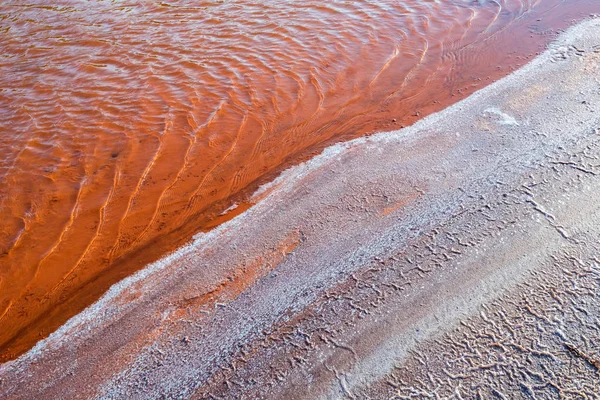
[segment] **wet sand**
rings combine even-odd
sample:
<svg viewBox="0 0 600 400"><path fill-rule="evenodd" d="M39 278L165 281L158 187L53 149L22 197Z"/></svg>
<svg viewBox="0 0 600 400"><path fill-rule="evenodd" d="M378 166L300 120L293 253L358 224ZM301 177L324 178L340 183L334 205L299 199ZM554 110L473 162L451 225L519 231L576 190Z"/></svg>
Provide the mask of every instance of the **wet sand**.
<svg viewBox="0 0 600 400"><path fill-rule="evenodd" d="M109 2L58 1L51 6L40 0L28 3L4 1L0 7L3 56L0 60L0 225L0 362L15 358L101 296L112 285L188 242L195 233L209 230L249 208L253 191L288 167L309 158L335 142L408 125L429 114L442 109L529 61L558 30L600 8L596 0L409 1L347 2L176 2L136 2L125 6Z"/></svg>
<svg viewBox="0 0 600 400"><path fill-rule="evenodd" d="M205 234L198 235L193 243L113 286L102 298L19 358L0 366L0 398L158 398L162 396L192 398L436 398L560 398L594 398L600 390L598 342L600 210L600 19L593 19L570 29L529 65L460 102L405 129L332 146L308 162L292 168L254 194L255 207Z"/></svg>

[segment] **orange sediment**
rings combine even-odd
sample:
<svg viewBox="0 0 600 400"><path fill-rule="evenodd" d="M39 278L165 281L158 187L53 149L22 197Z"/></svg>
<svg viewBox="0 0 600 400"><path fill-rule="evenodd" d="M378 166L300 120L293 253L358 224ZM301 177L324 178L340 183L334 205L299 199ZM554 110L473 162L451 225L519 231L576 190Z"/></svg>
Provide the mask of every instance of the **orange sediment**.
<svg viewBox="0 0 600 400"><path fill-rule="evenodd" d="M0 63L0 245L0 362L17 357L100 296L116 282L179 247L200 231L206 231L251 207L250 193L288 166L305 159L334 142L384 130L398 129L458 100L525 63L551 38L552 29L566 26L569 21L600 9L594 0L577 0L565 7L560 0L530 1L509 0L466 6L463 2L438 4L422 1L323 5L319 2L270 4L201 2L200 6L143 3L118 7L113 4L82 4L63 0L57 6L5 4L0 6L0 31L3 53ZM221 289L233 296L261 277L264 268L240 269L240 275Z"/></svg>

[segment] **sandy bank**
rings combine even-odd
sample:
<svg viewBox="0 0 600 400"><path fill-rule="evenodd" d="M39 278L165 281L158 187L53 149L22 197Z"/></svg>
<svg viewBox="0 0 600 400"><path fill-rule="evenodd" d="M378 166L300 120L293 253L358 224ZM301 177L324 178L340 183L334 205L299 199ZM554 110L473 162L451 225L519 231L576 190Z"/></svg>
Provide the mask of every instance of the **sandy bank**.
<svg viewBox="0 0 600 400"><path fill-rule="evenodd" d="M151 398L166 397L280 398L426 396L456 397L513 398L538 393L598 393L598 352L590 343L598 339L598 244L600 240L600 69L600 20L590 20L567 31L549 50L519 71L407 129L333 146L311 161L291 169L256 194L262 200L252 209L117 285L101 299L19 359L0 366L0 398ZM489 350L494 343L507 350L497 354ZM461 358L461 348L474 358Z"/></svg>

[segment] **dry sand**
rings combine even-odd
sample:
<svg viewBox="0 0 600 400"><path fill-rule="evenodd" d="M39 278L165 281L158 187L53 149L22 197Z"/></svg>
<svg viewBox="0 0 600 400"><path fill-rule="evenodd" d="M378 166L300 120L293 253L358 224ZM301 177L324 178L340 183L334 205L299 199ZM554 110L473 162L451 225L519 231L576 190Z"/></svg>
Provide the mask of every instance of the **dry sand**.
<svg viewBox="0 0 600 400"><path fill-rule="evenodd" d="M442 112L430 116L407 129L333 146L311 161L291 169L257 193L258 205L170 256L114 286L109 293L19 359L0 366L0 398L410 398L597 398L600 391L600 291L600 19L591 19L572 28L531 64Z"/></svg>

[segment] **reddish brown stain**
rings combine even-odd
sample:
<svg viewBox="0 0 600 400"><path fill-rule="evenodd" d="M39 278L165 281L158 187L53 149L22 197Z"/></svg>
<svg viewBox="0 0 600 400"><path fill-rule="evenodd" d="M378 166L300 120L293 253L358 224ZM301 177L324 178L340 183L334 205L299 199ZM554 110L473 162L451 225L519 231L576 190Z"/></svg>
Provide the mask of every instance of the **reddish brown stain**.
<svg viewBox="0 0 600 400"><path fill-rule="evenodd" d="M331 143L379 131L396 129L443 108L529 61L553 36L555 30L600 9L596 0L515 0L468 2L463 1L429 2L424 0L368 2L187 2L172 4L140 1L117 5L108 2L84 3L61 0L52 6L6 2L0 5L0 227L0 362L16 357L102 295L109 286L185 243L193 234L213 227L249 208L248 194L288 166L308 158ZM241 205L225 215L221 214L236 201Z"/></svg>
<svg viewBox="0 0 600 400"><path fill-rule="evenodd" d="M415 192L408 195L404 198L399 201L388 206L383 208L383 209L380 214L380 218L384 217L402 208L409 203L416 199L423 192Z"/></svg>

